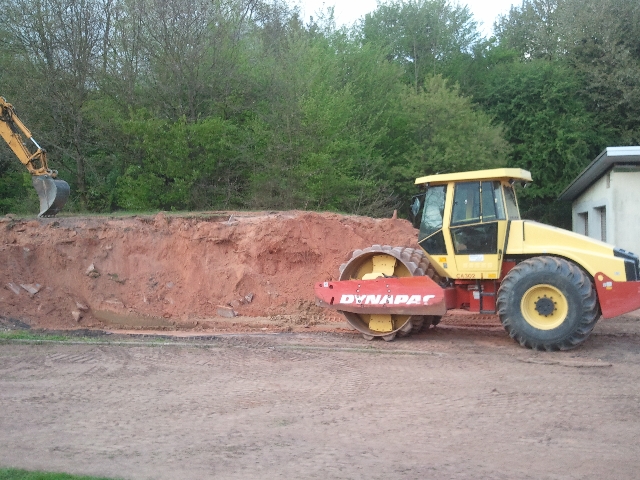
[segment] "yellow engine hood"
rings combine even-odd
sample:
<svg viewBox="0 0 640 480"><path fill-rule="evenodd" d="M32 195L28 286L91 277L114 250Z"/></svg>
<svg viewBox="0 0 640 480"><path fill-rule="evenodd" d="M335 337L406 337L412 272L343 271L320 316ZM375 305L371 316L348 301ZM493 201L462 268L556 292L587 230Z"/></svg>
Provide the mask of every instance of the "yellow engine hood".
<svg viewBox="0 0 640 480"><path fill-rule="evenodd" d="M601 271L615 281L626 281L624 260L614 256L614 246L585 236L577 233L528 220L510 221L509 231L505 255L551 255L560 256L573 261L593 276Z"/></svg>

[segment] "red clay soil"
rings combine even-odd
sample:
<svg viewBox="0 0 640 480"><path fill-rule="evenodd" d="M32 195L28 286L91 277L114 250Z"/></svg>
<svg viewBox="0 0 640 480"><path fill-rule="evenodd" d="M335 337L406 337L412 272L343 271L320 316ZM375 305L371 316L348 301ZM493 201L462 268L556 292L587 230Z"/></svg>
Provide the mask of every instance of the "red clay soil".
<svg viewBox="0 0 640 480"><path fill-rule="evenodd" d="M300 211L275 213L224 213L189 215L167 215L120 217L69 217L21 220L10 216L0 218L0 318L23 322L35 328L58 329L120 325L124 327L204 328L232 310L242 317L275 317L304 313L325 316L314 304L313 283L337 278L339 265L347 260L353 250L376 244L415 246L418 232L405 220L372 218Z"/></svg>

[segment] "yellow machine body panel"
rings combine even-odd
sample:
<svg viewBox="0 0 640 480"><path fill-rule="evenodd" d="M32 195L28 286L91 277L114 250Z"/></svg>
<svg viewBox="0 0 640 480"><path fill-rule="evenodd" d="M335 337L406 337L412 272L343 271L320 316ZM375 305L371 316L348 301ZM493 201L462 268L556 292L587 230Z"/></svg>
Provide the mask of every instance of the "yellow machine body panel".
<svg viewBox="0 0 640 480"><path fill-rule="evenodd" d="M507 242L506 255L552 255L564 257L579 265L593 276L600 271L615 281L626 281L625 266L624 259L614 256L614 246L573 232L528 220L511 221Z"/></svg>

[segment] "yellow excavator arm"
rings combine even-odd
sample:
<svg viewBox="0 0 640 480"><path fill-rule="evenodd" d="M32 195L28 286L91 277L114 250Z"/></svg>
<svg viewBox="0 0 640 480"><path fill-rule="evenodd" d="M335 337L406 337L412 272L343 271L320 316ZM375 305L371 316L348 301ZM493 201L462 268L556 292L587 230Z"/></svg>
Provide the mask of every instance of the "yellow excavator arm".
<svg viewBox="0 0 640 480"><path fill-rule="evenodd" d="M58 171L49 169L47 161L46 150L40 147L33 137L30 131L19 118L13 106L0 96L0 134L17 157L32 175L32 183L38 194L40 201L40 210L39 217L54 216L62 209L68 198L70 191L69 185L65 181L56 179ZM32 153L24 142L25 137L35 145L36 151Z"/></svg>

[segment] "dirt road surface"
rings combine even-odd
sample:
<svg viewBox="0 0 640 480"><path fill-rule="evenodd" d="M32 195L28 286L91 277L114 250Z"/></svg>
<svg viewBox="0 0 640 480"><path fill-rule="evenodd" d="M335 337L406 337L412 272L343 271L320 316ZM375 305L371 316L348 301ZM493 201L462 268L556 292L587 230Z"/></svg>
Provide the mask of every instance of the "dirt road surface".
<svg viewBox="0 0 640 480"><path fill-rule="evenodd" d="M201 338L144 338L110 335L98 338L98 343L0 343L0 465L137 479L269 479L273 478L422 479L636 479L640 470L640 324L637 314L599 322L591 338L582 347L567 353L536 353L516 345L498 325L452 322L393 343L369 342L352 333L300 333L219 335Z"/></svg>

